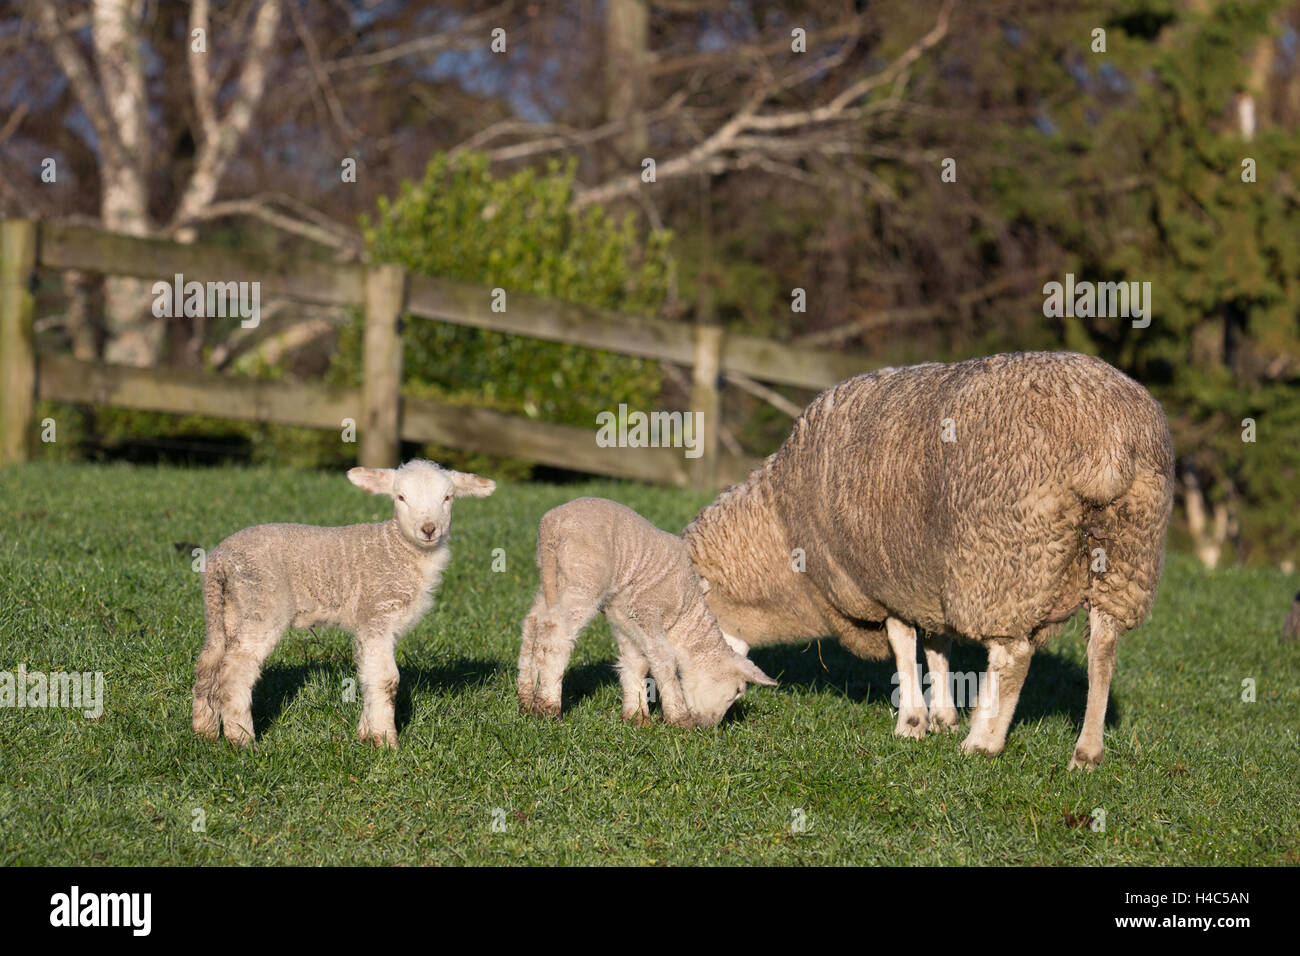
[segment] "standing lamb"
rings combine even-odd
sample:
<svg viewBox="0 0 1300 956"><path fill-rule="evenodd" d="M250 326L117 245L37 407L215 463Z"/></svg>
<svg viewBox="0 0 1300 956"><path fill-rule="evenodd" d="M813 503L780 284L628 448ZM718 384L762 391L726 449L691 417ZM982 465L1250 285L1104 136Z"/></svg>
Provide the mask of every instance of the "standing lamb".
<svg viewBox="0 0 1300 956"><path fill-rule="evenodd" d="M521 712L554 717L560 714L562 676L579 633L596 614L604 610L618 643L623 719L646 723L649 719L646 683L647 672L655 678L667 722L684 727L715 726L749 683L775 685L755 664L732 650L704 601L703 590L681 538L659 529L631 509L603 498L580 498L546 512L540 523L537 558L542 579L537 598L524 623L517 685Z"/></svg>
<svg viewBox="0 0 1300 956"><path fill-rule="evenodd" d="M975 711L963 749L992 755L1001 752L1033 651L1057 634L1078 607L1089 608L1087 712L1070 767L1095 767L1103 757L1102 731L1118 638L1149 615L1161 573L1165 533L1172 506L1173 458L1167 422L1159 405L1144 388L1099 359L1075 353L1016 353L956 363L885 369L851 378L819 395L803 412L783 446L743 482L725 492L684 531L695 568L709 586L707 600L725 632L751 644L802 640L832 634L857 655L875 659L894 651L904 692L898 732L924 734L928 719L917 681L915 626L927 630L926 657L942 695L934 702L936 723L955 727L946 660L950 633L987 645L990 693ZM794 548L805 551L805 573L792 570Z"/></svg>
<svg viewBox="0 0 1300 956"><path fill-rule="evenodd" d="M209 554L203 585L208 637L195 668L192 728L199 735L215 739L220 724L227 739L239 746L254 739L251 698L262 664L288 628L330 624L352 632L364 704L357 737L378 746L397 747L393 707L399 680L394 654L396 641L425 615L450 557L448 537L453 497L486 497L495 490L495 483L479 476L447 470L430 461L414 460L397 469L352 468L347 474L353 484L372 494L392 496L396 505L392 520L334 528L281 523L249 527L230 536Z"/></svg>

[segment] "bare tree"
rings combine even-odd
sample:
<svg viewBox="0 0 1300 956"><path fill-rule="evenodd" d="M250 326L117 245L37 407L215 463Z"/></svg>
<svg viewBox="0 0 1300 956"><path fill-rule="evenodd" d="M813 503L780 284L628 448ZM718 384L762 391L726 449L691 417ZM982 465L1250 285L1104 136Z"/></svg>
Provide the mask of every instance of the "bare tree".
<svg viewBox="0 0 1300 956"><path fill-rule="evenodd" d="M161 226L150 219L151 144L142 19L146 5L138 0L90 0L90 51L77 40L76 20L61 20L56 4L33 3L40 41L47 45L93 129L99 148L100 182L100 216L106 228L136 236L168 234L182 240L193 240L192 225L213 202L222 176L248 130L265 90L267 66L281 16L282 0L261 0L243 46L246 52L229 106L219 115L216 100L218 92L208 72L207 59L210 44L207 0L194 0L191 9L190 59L194 98L201 129L198 158L172 221ZM162 324L147 311L147 288L141 280L115 277L105 282L106 359L118 363L142 366L156 363L164 339Z"/></svg>

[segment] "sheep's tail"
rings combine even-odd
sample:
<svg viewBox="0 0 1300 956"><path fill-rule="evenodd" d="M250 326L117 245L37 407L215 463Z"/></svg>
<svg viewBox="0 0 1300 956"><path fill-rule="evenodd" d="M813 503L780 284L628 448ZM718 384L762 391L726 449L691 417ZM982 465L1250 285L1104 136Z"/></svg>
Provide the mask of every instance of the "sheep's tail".
<svg viewBox="0 0 1300 956"><path fill-rule="evenodd" d="M220 716L220 671L226 648L226 575L220 567L209 566L203 576L203 590L206 626L206 640L195 667L192 712L192 728L196 734L213 739L218 735Z"/></svg>
<svg viewBox="0 0 1300 956"><path fill-rule="evenodd" d="M1162 572L1166 531L1172 510L1174 491L1174 460L1168 427L1160 407L1150 400L1156 412L1138 431L1129 449L1131 478L1120 492L1104 504L1094 508L1084 528L1090 536L1089 549L1100 547L1105 555L1105 572L1091 574L1088 590L1090 606L1111 615L1125 630L1138 626L1150 612Z"/></svg>

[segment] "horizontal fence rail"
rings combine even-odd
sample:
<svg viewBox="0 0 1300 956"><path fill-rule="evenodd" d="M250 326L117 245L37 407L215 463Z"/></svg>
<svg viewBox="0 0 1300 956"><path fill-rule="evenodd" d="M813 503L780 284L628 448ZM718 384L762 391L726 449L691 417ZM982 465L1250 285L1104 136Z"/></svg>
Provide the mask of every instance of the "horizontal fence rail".
<svg viewBox="0 0 1300 956"><path fill-rule="evenodd" d="M236 249L122 235L87 226L11 220L0 225L0 461L25 461L31 449L36 398L337 430L350 418L360 431L359 461L371 465L396 463L399 440L435 444L580 471L674 485L716 487L740 481L760 460L723 451L717 444L718 376L729 373L780 384L820 390L877 364L840 351L794 347L709 326L638 317L507 291L507 311L493 311L493 290L445 279L408 275L397 266L328 263L298 257L272 260ZM32 276L36 269L71 270L142 279L260 283L262 301L277 298L313 305L360 308L365 312L362 388L354 389L161 368L139 369L34 352ZM681 448L599 447L595 429L549 423L478 407L460 406L402 394L401 316L409 316L693 366L692 410L707 410L702 456L688 459Z"/></svg>
<svg viewBox="0 0 1300 956"><path fill-rule="evenodd" d="M361 422L362 406L361 390L307 383L290 383L170 369L144 369L106 365L65 356L39 354L36 375L38 397L46 400L338 430L346 418ZM687 462L678 448L601 448L595 444L593 429L535 421L489 409L453 405L425 398L402 396L400 437L407 441L442 445L469 451L528 460L555 467L680 486L690 483ZM742 479L759 461L723 453L719 477L728 484Z"/></svg>
<svg viewBox="0 0 1300 956"><path fill-rule="evenodd" d="M152 279L169 279L178 272L189 280L260 281L264 299L277 296L303 302L339 306L364 306L365 266L294 260L292 266L268 263L265 258L214 246L188 245L105 232L90 227L52 223L41 226L40 266ZM407 315L686 365L693 364L695 337L693 324L627 316L607 310L548 299L520 292L508 292L508 311L493 312L490 289L445 279L412 275L406 305ZM719 365L723 372L735 372L764 381L819 390L879 365L863 357L837 350L797 347L758 337L732 333L724 337Z"/></svg>

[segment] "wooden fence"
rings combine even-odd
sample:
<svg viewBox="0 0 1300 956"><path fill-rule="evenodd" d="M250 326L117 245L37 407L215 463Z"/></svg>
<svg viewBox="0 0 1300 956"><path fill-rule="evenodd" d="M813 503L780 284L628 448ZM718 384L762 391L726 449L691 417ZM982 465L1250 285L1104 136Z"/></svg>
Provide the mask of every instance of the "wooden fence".
<svg viewBox="0 0 1300 956"><path fill-rule="evenodd" d="M36 439L35 402L40 399L334 429L351 417L360 436L358 459L364 465L385 466L398 462L400 440L436 444L598 474L712 489L741 479L757 461L718 448L719 378L729 373L760 381L820 389L873 366L866 359L839 351L799 348L752 336L724 333L718 326L644 319L510 291L507 311L493 311L491 290L443 279L409 275L396 265L331 264L304 259L266 260L224 248L133 237L82 226L8 219L0 224L0 463L26 461ZM33 331L35 273L38 269L73 270L154 280L183 275L186 281L259 282L262 302L275 297L307 304L364 308L363 387L354 389L161 368L140 369L36 352ZM610 448L596 445L596 429L552 424L481 408L458 406L402 394L402 316L440 321L692 366L691 411L705 412L701 456L687 460L681 448Z"/></svg>

